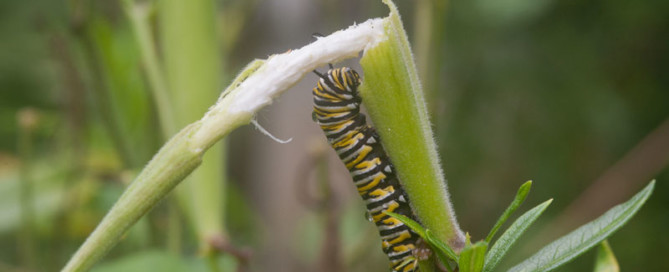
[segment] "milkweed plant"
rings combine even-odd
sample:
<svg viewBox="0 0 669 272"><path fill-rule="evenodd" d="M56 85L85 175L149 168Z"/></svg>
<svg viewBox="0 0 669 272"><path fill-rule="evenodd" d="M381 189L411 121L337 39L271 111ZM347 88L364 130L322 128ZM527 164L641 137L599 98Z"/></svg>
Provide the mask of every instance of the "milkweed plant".
<svg viewBox="0 0 669 272"><path fill-rule="evenodd" d="M531 181L523 183L511 204L500 217L484 240L472 241L459 227L450 200L428 116L423 93L409 43L398 11L392 0L382 0L391 9L388 17L371 19L317 39L304 47L281 54L272 55L267 60L254 60L243 69L201 119L183 128L170 139L147 164L61 271L87 271L117 244L126 231L171 191L181 181L201 164L203 155L211 146L237 128L252 122L254 114L317 67L355 57L363 51L360 61L364 74L360 92L369 115L383 141L383 145L394 164L402 185L409 196L417 221L392 213L388 213L412 228L433 252L420 261L420 271L455 271L466 272L493 271L515 242L553 201L547 200L521 215L495 240L496 235L507 220L524 201L532 185ZM605 239L629 220L641 207L653 191L654 180L627 202L614 207L601 216L549 244L524 261L512 267L509 271L551 271L593 248L599 246L595 271L619 271L616 260Z"/></svg>

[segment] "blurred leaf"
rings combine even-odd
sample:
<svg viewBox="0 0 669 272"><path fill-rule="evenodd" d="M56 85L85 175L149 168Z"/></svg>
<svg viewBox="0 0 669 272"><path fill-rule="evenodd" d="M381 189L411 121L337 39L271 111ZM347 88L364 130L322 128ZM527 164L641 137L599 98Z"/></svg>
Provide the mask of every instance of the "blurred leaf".
<svg viewBox="0 0 669 272"><path fill-rule="evenodd" d="M638 211L648 198L652 192L655 184L654 180L640 192L626 202L614 207L598 218L555 241L542 249L534 255L526 260L510 269L509 271L515 272L524 271L550 271L568 262L586 251L605 239L622 226Z"/></svg>
<svg viewBox="0 0 669 272"><path fill-rule="evenodd" d="M43 223L49 224L53 221L49 219L56 214L62 206L63 191L62 184L66 175L63 171L64 167L59 167L59 160L45 160L43 161L38 161L33 167L32 177L34 181L34 205L38 224ZM17 229L20 224L21 213L19 204L19 179L17 171L6 171L0 175L0 233Z"/></svg>
<svg viewBox="0 0 669 272"><path fill-rule="evenodd" d="M498 26L513 25L521 23L525 23L539 16L552 4L552 0L477 0L475 3L477 7L483 15L482 17L490 23Z"/></svg>
<svg viewBox="0 0 669 272"><path fill-rule="evenodd" d="M129 167L139 167L149 159L151 154L155 152L158 146L156 140L156 127L153 121L153 112L140 65L140 55L135 45L135 41L131 31L126 24L114 28L104 17L96 17L90 25L89 36L95 48L96 59L99 63L100 80L104 80L103 89L95 93L99 98L96 106L101 110L109 111L102 117L109 118L109 129L118 131L109 132L118 142L121 153Z"/></svg>
<svg viewBox="0 0 669 272"><path fill-rule="evenodd" d="M595 265L594 272L618 272L620 271L618 263L614 254L607 240L604 240L598 248L596 260Z"/></svg>
<svg viewBox="0 0 669 272"><path fill-rule="evenodd" d="M460 258L458 262L460 272L477 272L482 271L484 265L485 255L488 245L485 241L480 241L474 244L466 246L460 254Z"/></svg>
<svg viewBox="0 0 669 272"><path fill-rule="evenodd" d="M115 260L102 263L91 271L95 272L112 272L119 271L130 272L153 271L174 272L189 271L189 267L182 257L162 251L149 251L145 252L139 252L134 254L130 254L125 257Z"/></svg>
<svg viewBox="0 0 669 272"><path fill-rule="evenodd" d="M507 252L516 241L525 231L543 212L550 204L553 200L551 199L539 205L520 216L502 235L494 244L486 256L485 267L484 271L492 271L499 262L505 255Z"/></svg>
<svg viewBox="0 0 669 272"><path fill-rule="evenodd" d="M341 224L340 228L341 234L342 255L347 268L351 269L351 271L375 271L383 268L387 268L388 264L387 256L382 252L378 235L378 231L375 225L369 222L362 200L352 201L346 204L341 215Z"/></svg>

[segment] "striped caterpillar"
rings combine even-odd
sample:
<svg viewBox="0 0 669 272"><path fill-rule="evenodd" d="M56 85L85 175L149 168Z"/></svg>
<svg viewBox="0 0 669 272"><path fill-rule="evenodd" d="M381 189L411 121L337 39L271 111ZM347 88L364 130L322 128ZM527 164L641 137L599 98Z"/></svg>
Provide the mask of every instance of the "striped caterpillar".
<svg viewBox="0 0 669 272"><path fill-rule="evenodd" d="M418 267L417 260L414 254L419 236L400 221L383 213L385 211L397 213L411 218L415 218L409 204L408 196L403 190L395 173L395 169L381 144L379 137L372 126L367 125L365 115L360 112L361 98L358 93L357 89L361 82L358 73L349 67L335 68L331 67L325 75L314 71L320 78L317 85L313 90L314 102L313 119L318 123L325 134L329 143L336 152L349 171L360 195L365 202L369 216L376 225L380 234L384 253L388 256L392 270L406 272L417 271Z"/></svg>

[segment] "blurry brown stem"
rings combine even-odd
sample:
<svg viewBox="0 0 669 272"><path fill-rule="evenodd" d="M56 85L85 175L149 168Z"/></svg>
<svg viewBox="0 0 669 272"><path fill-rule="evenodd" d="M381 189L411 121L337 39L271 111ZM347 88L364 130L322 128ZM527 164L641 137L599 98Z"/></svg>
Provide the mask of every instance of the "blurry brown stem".
<svg viewBox="0 0 669 272"><path fill-rule="evenodd" d="M26 108L19 111L17 115L18 128L18 153L21 159L20 176L20 192L19 197L20 201L21 221L21 227L19 239L20 255L23 266L29 268L35 268L36 261L38 260L37 252L35 249L34 224L34 201L32 171L32 166L33 162L32 157L33 149L32 134L38 122L38 114L34 109Z"/></svg>
<svg viewBox="0 0 669 272"><path fill-rule="evenodd" d="M645 184L669 164L669 117L651 132L617 162L607 170L596 180L560 215L536 237L546 237L554 233L573 228L595 217L614 205L622 201L630 194Z"/></svg>
<svg viewBox="0 0 669 272"><path fill-rule="evenodd" d="M7 272L31 272L30 270L23 268L15 267L11 265L1 262L0 263L0 271Z"/></svg>
<svg viewBox="0 0 669 272"><path fill-rule="evenodd" d="M336 196L333 192L331 181L329 177L327 159L323 149L319 149L312 153L310 157L306 159L299 169L304 169L297 180L303 183L296 186L299 190L297 194L302 203L309 208L325 215L325 228L323 240L323 244L316 271L331 272L344 271L341 254L341 242L339 224L340 219L339 202ZM312 196L308 193L309 172L315 169L316 173L316 179L319 185L319 191L322 195L320 199Z"/></svg>
<svg viewBox="0 0 669 272"><path fill-rule="evenodd" d="M234 246L228 241L222 237L220 236L210 238L208 242L211 247L219 252L227 253L236 258L238 265L238 272L243 272L248 271L248 266L252 253L249 249L241 248L241 249ZM211 258L218 258L218 254L209 254Z"/></svg>
<svg viewBox="0 0 669 272"><path fill-rule="evenodd" d="M325 222L324 243L321 252L320 262L320 267L319 271L332 272L343 271L341 259L341 242L339 225L340 217L339 207L337 198L333 191L331 180L329 177L327 160L324 153L317 157L317 178L320 182L323 193L323 198L325 218Z"/></svg>
<svg viewBox="0 0 669 272"><path fill-rule="evenodd" d="M74 152L73 172L79 172L78 170L82 165L82 158L86 152L84 150L85 146L82 139L85 120L85 103L85 87L82 78L78 72L72 56L68 42L64 36L60 33L53 33L49 40L49 46L52 57L61 67L63 82L63 88L64 94L62 103L63 111L67 113L67 122L71 138L69 143L72 147Z"/></svg>

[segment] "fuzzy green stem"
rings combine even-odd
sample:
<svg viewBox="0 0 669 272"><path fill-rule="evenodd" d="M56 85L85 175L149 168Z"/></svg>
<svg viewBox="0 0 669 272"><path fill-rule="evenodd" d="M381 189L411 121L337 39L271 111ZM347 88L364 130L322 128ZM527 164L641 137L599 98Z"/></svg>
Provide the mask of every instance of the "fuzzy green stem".
<svg viewBox="0 0 669 272"><path fill-rule="evenodd" d="M194 124L185 128L165 144L118 200L96 228L63 269L63 271L84 271L88 269L109 250L115 245L123 234L143 215L155 205L186 176L200 164L203 151L192 150L188 141L190 134L198 128L200 124Z"/></svg>
<svg viewBox="0 0 669 272"><path fill-rule="evenodd" d="M273 98L279 95L317 67L335 61L357 56L360 51L378 43L383 37L381 30L383 21L379 19L372 19L319 39L311 44L289 52L271 56L267 61L257 60L250 63L237 77L221 95L218 100L201 119L183 129L165 144L122 195L103 220L70 260L63 271L83 271L88 269L118 242L120 237L142 216L200 164L202 154L213 145L239 126L249 123L255 113L272 102Z"/></svg>
<svg viewBox="0 0 669 272"><path fill-rule="evenodd" d="M446 241L454 250L459 251L464 245L464 237L458 225L450 201L432 132L421 88L410 47L396 7L390 0L384 0L391 10L389 18L385 20L385 32L387 39L376 46L367 50L361 60L364 73L364 79L360 91L363 101L388 153L396 168L401 182L409 196L412 207L416 215L425 228L432 230L439 239Z"/></svg>

